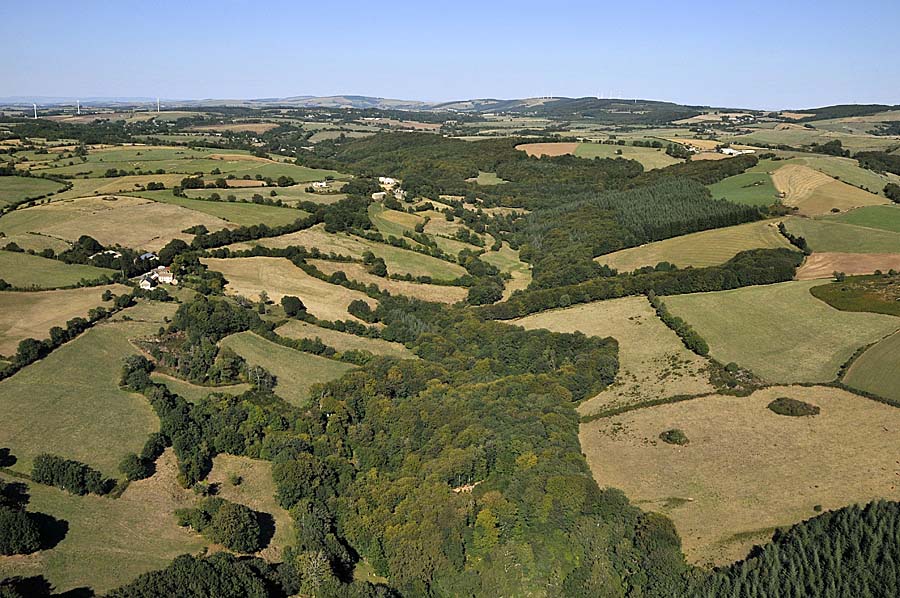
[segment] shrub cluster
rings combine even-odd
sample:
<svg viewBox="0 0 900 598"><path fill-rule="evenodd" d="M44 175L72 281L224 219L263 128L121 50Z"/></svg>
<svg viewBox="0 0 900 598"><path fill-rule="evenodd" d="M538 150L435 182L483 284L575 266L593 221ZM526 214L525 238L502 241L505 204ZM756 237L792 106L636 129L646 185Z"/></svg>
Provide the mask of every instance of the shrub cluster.
<svg viewBox="0 0 900 598"><path fill-rule="evenodd" d="M820 407L802 401L786 397L778 397L766 406L776 414L795 417L814 416L820 413Z"/></svg>

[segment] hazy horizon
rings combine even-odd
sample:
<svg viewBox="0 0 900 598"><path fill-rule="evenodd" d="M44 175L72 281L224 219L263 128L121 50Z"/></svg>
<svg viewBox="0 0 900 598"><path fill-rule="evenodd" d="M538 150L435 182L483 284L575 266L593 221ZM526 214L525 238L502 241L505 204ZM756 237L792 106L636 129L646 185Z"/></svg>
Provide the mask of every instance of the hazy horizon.
<svg viewBox="0 0 900 598"><path fill-rule="evenodd" d="M13 41L0 68L0 97L159 97L177 100L278 98L304 95L315 96L351 95L438 102L477 98L508 99L545 96L639 98L698 105L760 109L808 108L839 103L900 103L900 63L878 58L900 54L900 40L888 27L874 28L872 23L900 22L900 6L885 0L871 0L850 4L834 2L794 2L788 6L767 0L748 7L700 1L687 8L650 0L606 7L586 2L560 2L551 7L533 2L485 5L464 0L448 8L396 2L376 7L355 1L344 2L339 9L277 1L260 7L248 1L177 3L119 2L113 7L97 0L56 6L0 5L0 33Z"/></svg>

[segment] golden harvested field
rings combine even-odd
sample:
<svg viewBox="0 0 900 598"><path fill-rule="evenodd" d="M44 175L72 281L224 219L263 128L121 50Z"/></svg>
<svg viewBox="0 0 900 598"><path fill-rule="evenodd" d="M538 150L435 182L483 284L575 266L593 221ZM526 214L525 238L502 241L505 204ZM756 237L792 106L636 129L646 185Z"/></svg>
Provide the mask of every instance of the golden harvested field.
<svg viewBox="0 0 900 598"><path fill-rule="evenodd" d="M535 314L511 322L529 329L545 328L557 332L582 332L587 335L600 337L613 336L619 343L620 371L615 382L600 394L582 403L579 407L581 415L589 415L606 409L669 396L714 392L706 374L707 360L687 350L677 335L661 322L644 296L601 301Z"/></svg>
<svg viewBox="0 0 900 598"><path fill-rule="evenodd" d="M233 502L242 504L258 512L266 513L272 517L274 522L274 534L269 544L255 555L272 562L281 562L285 547L294 543L294 526L289 512L278 505L275 498L276 489L272 476L272 462L225 454L214 457L212 470L207 479L211 483L217 483L219 490L217 495ZM233 485L230 481L230 476L238 476L242 479L240 485Z"/></svg>
<svg viewBox="0 0 900 598"><path fill-rule="evenodd" d="M321 319L334 320L356 319L346 311L349 304L354 300L361 300L374 307L378 303L363 293L328 283L308 275L285 258L271 257L223 258L204 258L200 260L211 269L222 273L228 282L225 290L230 294L241 295L253 300L258 299L260 292L265 291L271 300L278 303L284 295L292 295L301 298L310 313Z"/></svg>
<svg viewBox="0 0 900 598"><path fill-rule="evenodd" d="M59 593L89 586L101 593L129 582L140 574L165 567L179 554L200 552L209 542L189 529L178 526L174 513L176 509L192 506L198 498L191 490L181 488L177 481L177 463L172 449L167 449L157 461L157 471L152 477L131 483L119 499L91 495L75 496L55 488L38 484L29 484L29 510L45 513L68 522L69 527L64 540L51 549L28 555L6 557L0 556L0 577L44 575ZM14 477L3 481L17 481Z"/></svg>
<svg viewBox="0 0 900 598"><path fill-rule="evenodd" d="M797 272L796 279L803 280L830 278L835 271L850 275L865 274L870 274L877 270L887 271L891 269L900 270L900 254L896 253L865 254L859 253L814 253L807 257Z"/></svg>
<svg viewBox="0 0 900 598"><path fill-rule="evenodd" d="M370 274L363 264L322 260L308 260L320 270L328 275L338 271L343 271L350 280L354 280L366 284L376 284L380 289L388 291L393 295L402 295L428 301L444 303L455 303L466 298L469 289L464 287L427 284L408 281L394 280Z"/></svg>
<svg viewBox="0 0 900 598"><path fill-rule="evenodd" d="M791 248L790 243L779 233L776 221L769 220L693 233L618 251L595 258L598 263L608 265L622 272L629 272L644 266L653 266L665 260L680 267L703 267L724 263L741 251L759 248Z"/></svg>
<svg viewBox="0 0 900 598"><path fill-rule="evenodd" d="M579 144L576 142L553 142L549 143L535 143L523 144L516 146L516 150L524 151L530 156L557 156L569 154L574 154Z"/></svg>
<svg viewBox="0 0 900 598"><path fill-rule="evenodd" d="M887 199L873 194L836 180L823 173L808 167L794 164L788 164L776 170L772 175L772 180L779 192L784 193L783 204L797 207L800 214L807 215L829 214L833 207L843 211L858 207L888 203Z"/></svg>
<svg viewBox="0 0 900 598"><path fill-rule="evenodd" d="M226 180L226 183L229 188L256 188L265 186L265 181L260 181L253 179L249 180L241 179L232 179L230 180Z"/></svg>
<svg viewBox="0 0 900 598"><path fill-rule="evenodd" d="M49 338L49 329L55 326L65 327L67 321L75 317L85 317L91 308L102 306L109 307L109 303L104 304L101 297L105 290L111 290L114 294L130 293L131 289L122 284L66 290L54 290L34 292L0 292L0 355L13 356L16 352L18 343L25 338L34 338L40 340Z"/></svg>
<svg viewBox="0 0 900 598"><path fill-rule="evenodd" d="M360 259L365 251L370 251L375 255L384 259L389 271L398 274L410 274L414 276L430 276L434 279L443 280L452 280L466 273L465 269L458 265L431 256L341 233L332 234L325 231L323 225L318 225L311 228L281 236L263 239L248 243L240 243L229 247L234 250L249 249L255 244L273 248L282 248L292 246L302 246L308 249L317 248L326 255L332 253Z"/></svg>
<svg viewBox="0 0 900 598"><path fill-rule="evenodd" d="M327 345L341 352L352 350L365 350L374 354L405 359L416 359L416 355L400 343L386 341L381 339L364 337L321 327L305 322L297 320L290 320L274 331L281 336L294 339L306 338L310 339L319 338Z"/></svg>
<svg viewBox="0 0 900 598"><path fill-rule="evenodd" d="M697 331L709 344L711 356L722 363L734 362L772 383L829 382L836 377L839 367L860 347L879 340L900 328L900 318L882 314L840 311L813 296L809 291L813 286L821 285L823 281L792 281L776 284L746 287L733 290L666 296L665 302L672 314L681 317Z"/></svg>
<svg viewBox="0 0 900 598"><path fill-rule="evenodd" d="M134 197L115 196L112 200L102 197L89 197L73 200L67 200L15 211L6 215L0 222L0 230L8 235L28 233L39 233L75 242L81 235L89 235L105 245L118 245L149 250L158 250L175 237L190 242L193 236L180 231L202 223L211 231L235 227L224 220L182 207Z"/></svg>
<svg viewBox="0 0 900 598"><path fill-rule="evenodd" d="M711 396L634 411L581 425L580 442L598 485L619 488L642 509L662 512L672 519L678 531L688 560L698 565L720 565L745 557L752 545L768 541L774 528L789 526L816 515L816 504L827 510L881 498L897 499L900 482L900 410L832 387L766 387L747 397ZM819 406L822 412L814 417L791 417L778 415L766 408L769 402L783 395ZM660 433L675 428L683 430L690 443L683 446L666 444L659 439Z"/></svg>

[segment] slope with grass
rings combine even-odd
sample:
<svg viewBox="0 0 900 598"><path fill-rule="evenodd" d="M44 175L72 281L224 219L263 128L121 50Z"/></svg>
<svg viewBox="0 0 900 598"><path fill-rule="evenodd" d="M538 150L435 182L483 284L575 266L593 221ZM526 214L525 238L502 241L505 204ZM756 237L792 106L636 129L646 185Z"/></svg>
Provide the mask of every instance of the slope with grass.
<svg viewBox="0 0 900 598"><path fill-rule="evenodd" d="M277 382L274 390L275 394L297 407L305 405L309 399L309 391L312 385L329 381L338 378L356 366L349 364L284 347L250 332L244 332L229 336L221 341L222 346L230 348L246 360L249 365L259 365L276 376Z"/></svg>
<svg viewBox="0 0 900 598"><path fill-rule="evenodd" d="M861 253L900 253L900 232L896 232L854 225L836 220L828 219L788 218L785 222L786 229L792 234L804 237L814 252Z"/></svg>
<svg viewBox="0 0 900 598"><path fill-rule="evenodd" d="M736 203L761 206L769 206L779 201L779 195L772 180L771 174L779 167L780 163L770 160L762 160L755 166L740 174L725 179L717 183L708 186L714 198L723 198Z"/></svg>
<svg viewBox="0 0 900 598"><path fill-rule="evenodd" d="M807 280L829 278L836 272L842 272L848 275L858 275L871 274L878 270L885 272L892 270L900 270L900 253L890 253L884 254L872 253L868 254L856 253L824 253L814 253L808 257L797 271L796 278L800 280Z"/></svg>
<svg viewBox="0 0 900 598"><path fill-rule="evenodd" d="M662 512L674 522L689 562L702 565L720 565L746 556L752 545L768 541L775 528L790 525L816 515L816 508L828 510L881 498L896 498L898 466L895 459L900 448L900 410L832 387L768 387L747 397L711 396L642 409L581 425L580 443L599 485L619 488L642 509ZM788 397L820 407L820 413L812 417L787 417L773 413L766 406L777 397ZM681 447L659 441L660 432L674 428L682 430L690 443Z"/></svg>
<svg viewBox="0 0 900 598"><path fill-rule="evenodd" d="M159 428L158 419L143 395L122 391L118 385L122 362L125 357L139 352L127 339L155 332L163 321L119 321L100 324L57 349L43 359L26 367L0 383L0 436L19 459L13 469L28 473L34 456L43 452L50 452L81 461L101 470L106 476L116 476L118 464L126 453L140 451L148 435ZM175 307L166 306L171 314ZM140 311L132 311L138 318Z"/></svg>
<svg viewBox="0 0 900 598"><path fill-rule="evenodd" d="M619 373L614 383L599 395L582 403L578 409L584 416L606 409L669 396L710 392L714 390L706 373L707 361L686 349L679 338L659 320L646 298L642 296L602 301L535 314L512 322L527 329L545 328L557 332L581 332L589 336L614 337L619 343Z"/></svg>
<svg viewBox="0 0 900 598"><path fill-rule="evenodd" d="M503 299L508 299L516 290L524 290L532 281L531 265L519 259L519 250L512 249L507 242L503 242L500 249L496 251L488 250L480 256L481 260L498 268L501 273L510 274L510 279L505 281ZM488 237L490 245L491 237Z"/></svg>
<svg viewBox="0 0 900 598"><path fill-rule="evenodd" d="M373 203L369 205L368 213L370 219L380 233L386 237L391 236L402 238L405 232L413 232L417 224L424 222L423 218L417 215L386 208L381 203ZM409 242L414 243L411 239Z"/></svg>
<svg viewBox="0 0 900 598"><path fill-rule="evenodd" d="M74 242L82 235L89 235L105 245L119 245L150 250L158 250L175 237L190 242L192 235L180 232L195 225L204 225L210 230L218 230L235 226L225 221L194 210L135 197L105 196L63 201L14 211L0 219L0 231L8 235L27 233L40 233Z"/></svg>
<svg viewBox="0 0 900 598"><path fill-rule="evenodd" d="M206 386L194 384L178 378L157 372L152 372L151 377L154 382L165 385L171 392L179 395L188 401L193 403L198 402L205 398L210 394L215 393L219 393L230 394L236 396L241 394L252 387L248 384L244 383L220 386Z"/></svg>
<svg viewBox="0 0 900 598"><path fill-rule="evenodd" d="M303 301L309 312L319 318L331 320L352 318L347 311L347 307L353 300L361 300L375 307L376 302L363 293L325 282L309 275L285 258L267 257L225 258L204 258L200 260L211 269L222 273L228 282L225 290L231 294L241 295L256 301L263 290L276 304L285 295L297 296Z"/></svg>
<svg viewBox="0 0 900 598"><path fill-rule="evenodd" d="M840 312L814 297L808 290L821 281L793 281L783 283L724 291L671 296L664 299L671 312L687 321L709 343L711 356L723 363L736 362L771 383L826 382L834 379L840 366L861 346L877 341L900 328L900 319L882 314Z"/></svg>
<svg viewBox="0 0 900 598"><path fill-rule="evenodd" d="M642 164L646 170L661 168L682 162L683 160L669 156L663 148L639 147L627 145L623 146L607 144L591 143L579 143L574 151L575 156L588 159L598 158L627 159L634 160Z"/></svg>
<svg viewBox="0 0 900 598"><path fill-rule="evenodd" d="M850 367L843 381L847 386L900 402L900 333L895 333L867 349Z"/></svg>
<svg viewBox="0 0 900 598"><path fill-rule="evenodd" d="M55 326L65 328L68 320L77 317L86 317L90 309L97 307L109 307L110 303L103 303L102 296L106 289L116 294L130 293L131 289L122 285L109 285L100 287L93 287L65 290L55 290L36 292L0 292L0 355L13 356L20 341L26 338L42 340L48 338L50 329Z"/></svg>
<svg viewBox="0 0 900 598"><path fill-rule="evenodd" d="M79 264L68 264L64 262L24 253L5 251L0 251L0 279L4 280L13 286L20 288L40 288L45 289L75 285L83 280L92 281L107 277L111 277L116 274L115 270Z"/></svg>
<svg viewBox="0 0 900 598"><path fill-rule="evenodd" d="M298 219L308 216L307 212L291 208L252 203L204 200L175 197L170 190L156 192L144 192L139 195L164 203L179 206L205 214L242 226L249 226L263 224L273 227L291 224Z"/></svg>
<svg viewBox="0 0 900 598"><path fill-rule="evenodd" d="M262 525L265 537L267 532L273 532L268 544L257 555L271 562L282 562L285 548L295 543L294 526L290 513L279 505L276 500L276 487L272 477L272 462L225 454L221 454L215 457L212 470L206 479L211 483L217 484L217 495L236 503L242 504L272 519ZM270 523L274 526L274 530L268 529Z"/></svg>
<svg viewBox="0 0 900 598"><path fill-rule="evenodd" d="M381 277L369 273L363 264L352 262L338 262L323 260L308 260L311 264L321 271L329 275L339 271L344 273L351 280L360 282L367 285L374 284L393 295L402 295L428 301L444 303L455 303L465 299L468 291L465 287L428 284L409 281L395 280L389 278Z"/></svg>
<svg viewBox="0 0 900 598"><path fill-rule="evenodd" d="M769 220L698 232L659 241L603 255L594 259L599 263L608 265L622 272L630 271L645 266L652 266L665 261L681 267L703 267L724 263L742 251L760 248L792 248L789 242L779 233L776 221Z"/></svg>
<svg viewBox="0 0 900 598"><path fill-rule="evenodd" d="M900 233L900 206L890 205L892 206L872 206L860 208L829 218L826 220L839 222L867 228L873 228L898 233Z"/></svg>
<svg viewBox="0 0 900 598"><path fill-rule="evenodd" d="M416 358L415 354L400 343L386 341L381 339L364 337L348 333L321 327L310 323L297 320L289 320L274 331L281 336L294 339L310 339L319 338L327 345L339 351L361 350L370 352L374 354L405 359L411 359Z"/></svg>
<svg viewBox="0 0 900 598"><path fill-rule="evenodd" d="M845 211L860 207L888 203L887 199L849 185L807 166L796 164L788 164L773 172L772 179L778 191L783 194L783 204L798 208L800 215L815 215L828 214L834 209Z"/></svg>
<svg viewBox="0 0 900 598"><path fill-rule="evenodd" d="M128 582L143 573L165 567L179 554L199 552L207 543L201 536L177 525L174 513L176 509L190 506L196 499L195 493L180 487L176 480L177 472L176 458L170 449L157 460L156 473L150 478L131 483L119 499L91 495L75 496L58 489L38 484L29 484L29 509L51 515L68 523L68 529L64 539L51 549L25 556L0 557L0 577L44 575L58 593L88 587L102 593Z"/></svg>
<svg viewBox="0 0 900 598"><path fill-rule="evenodd" d="M342 233L327 233L322 224L310 228L289 234L231 246L232 249L248 249L255 245L276 248L282 248L292 246L302 246L308 249L316 248L326 254L337 254L361 259L364 252L369 251L385 260L389 271L398 274L410 274L414 276L429 276L437 280L453 280L466 273L465 269L457 264L413 251L395 247Z"/></svg>
<svg viewBox="0 0 900 598"><path fill-rule="evenodd" d="M56 181L35 177L11 176L0 176L0 207L8 205L15 205L36 198L55 193L63 189L65 185Z"/></svg>

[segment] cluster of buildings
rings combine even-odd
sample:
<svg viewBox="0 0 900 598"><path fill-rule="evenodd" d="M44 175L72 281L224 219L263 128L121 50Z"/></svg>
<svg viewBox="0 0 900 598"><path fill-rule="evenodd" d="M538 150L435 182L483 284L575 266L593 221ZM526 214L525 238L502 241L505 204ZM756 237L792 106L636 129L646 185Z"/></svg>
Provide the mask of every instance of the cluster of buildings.
<svg viewBox="0 0 900 598"><path fill-rule="evenodd" d="M177 285L178 282L170 268L165 266L158 266L140 277L139 282L140 289L151 290L155 288L160 284L166 284Z"/></svg>

